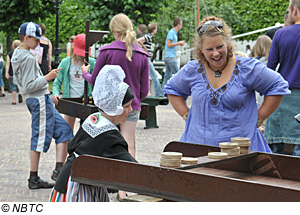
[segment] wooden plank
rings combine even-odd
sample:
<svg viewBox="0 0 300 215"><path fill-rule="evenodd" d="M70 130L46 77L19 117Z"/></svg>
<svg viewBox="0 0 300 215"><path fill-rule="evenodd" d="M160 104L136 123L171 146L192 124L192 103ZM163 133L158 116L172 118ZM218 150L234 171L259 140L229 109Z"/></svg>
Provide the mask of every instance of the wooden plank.
<svg viewBox="0 0 300 215"><path fill-rule="evenodd" d="M63 98L59 101L58 105L55 106L56 108L60 113L79 118L82 120L84 120L91 114L99 111L98 107L93 104L93 99L89 98L87 106L82 103L83 98ZM141 112L140 117L141 120L145 120L149 118L149 105L144 103L141 104L142 110Z"/></svg>
<svg viewBox="0 0 300 215"><path fill-rule="evenodd" d="M99 111L98 108L98 107L89 104L85 105L78 101L82 100L82 98L74 98L72 99L60 99L59 103L55 106L57 110L61 113L71 116L79 118L82 120L84 120L91 114Z"/></svg>
<svg viewBox="0 0 300 215"><path fill-rule="evenodd" d="M215 174L213 170L209 173L204 173L200 171L196 173L192 171L158 167L104 158L89 156L79 156L74 162L72 166L72 180L82 183L87 184L107 187L115 189L119 189L150 196L176 201L208 201L241 202L291 202L300 201L300 188L288 187L284 185L265 184L260 182L240 179L232 177L226 177Z"/></svg>

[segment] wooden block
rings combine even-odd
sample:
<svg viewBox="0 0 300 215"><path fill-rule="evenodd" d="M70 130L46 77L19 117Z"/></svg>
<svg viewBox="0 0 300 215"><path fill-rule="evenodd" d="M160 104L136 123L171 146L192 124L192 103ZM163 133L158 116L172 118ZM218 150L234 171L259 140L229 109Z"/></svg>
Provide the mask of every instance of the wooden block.
<svg viewBox="0 0 300 215"><path fill-rule="evenodd" d="M221 148L221 152L228 153L229 156L239 155L240 153L240 147L236 147L238 148L227 149L229 148Z"/></svg>
<svg viewBox="0 0 300 215"><path fill-rule="evenodd" d="M173 168L177 168L181 167L181 163L180 162L176 163L172 163L160 162L160 166L162 167Z"/></svg>
<svg viewBox="0 0 300 215"><path fill-rule="evenodd" d="M181 159L183 154L179 152L163 152L161 155L162 158L174 158Z"/></svg>
<svg viewBox="0 0 300 215"><path fill-rule="evenodd" d="M239 143L237 144L241 147L249 147L251 144L251 142L247 142L249 143Z"/></svg>
<svg viewBox="0 0 300 215"><path fill-rule="evenodd" d="M251 145L250 138L244 137L232 137L231 140L231 142L240 143L248 144L249 142Z"/></svg>
<svg viewBox="0 0 300 215"><path fill-rule="evenodd" d="M219 142L219 147L222 148L230 149L237 148L238 147L238 143L226 142L221 142L220 144Z"/></svg>
<svg viewBox="0 0 300 215"><path fill-rule="evenodd" d="M240 154L248 154L249 152L249 147L247 146L248 147L244 147L240 146Z"/></svg>
<svg viewBox="0 0 300 215"><path fill-rule="evenodd" d="M224 159L228 157L228 153L220 152L209 152L208 154L208 158L213 159Z"/></svg>
<svg viewBox="0 0 300 215"><path fill-rule="evenodd" d="M190 157L182 157L181 160L181 164L198 164L198 158Z"/></svg>

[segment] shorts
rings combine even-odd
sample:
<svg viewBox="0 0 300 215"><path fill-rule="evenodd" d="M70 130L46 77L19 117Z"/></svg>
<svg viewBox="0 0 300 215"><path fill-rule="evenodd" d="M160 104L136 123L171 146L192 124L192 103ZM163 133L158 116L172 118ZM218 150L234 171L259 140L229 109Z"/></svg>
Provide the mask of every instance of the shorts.
<svg viewBox="0 0 300 215"><path fill-rule="evenodd" d="M298 114L300 109L300 105L299 101L300 95L300 89L290 89L292 93L288 95L284 95L282 101L277 109L267 120L264 136L268 144L277 143L281 143L300 144L300 130L299 124L294 117L294 116Z"/></svg>
<svg viewBox="0 0 300 215"><path fill-rule="evenodd" d="M134 110L130 112L128 118L127 116L127 120L125 121L130 121L137 122L139 120L140 112L139 110Z"/></svg>
<svg viewBox="0 0 300 215"><path fill-rule="evenodd" d="M17 92L17 85L15 85L13 81L13 77L10 77L9 79L10 93L13 92Z"/></svg>
<svg viewBox="0 0 300 215"><path fill-rule="evenodd" d="M55 108L52 101L50 94L39 97L34 97L26 99L26 104L28 109L32 116L32 123L31 125L32 129L31 146L31 150L41 152L47 152L50 146L53 137L56 141L56 144L64 142L69 140L73 138L73 132L70 126L66 122Z"/></svg>

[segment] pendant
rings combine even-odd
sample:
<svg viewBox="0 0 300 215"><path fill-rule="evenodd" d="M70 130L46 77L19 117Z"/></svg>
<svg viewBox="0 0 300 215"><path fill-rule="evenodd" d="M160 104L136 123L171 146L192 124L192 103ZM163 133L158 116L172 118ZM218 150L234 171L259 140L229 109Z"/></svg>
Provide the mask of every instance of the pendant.
<svg viewBox="0 0 300 215"><path fill-rule="evenodd" d="M222 71L218 70L214 72L215 74L216 79L217 78L221 77L222 73Z"/></svg>

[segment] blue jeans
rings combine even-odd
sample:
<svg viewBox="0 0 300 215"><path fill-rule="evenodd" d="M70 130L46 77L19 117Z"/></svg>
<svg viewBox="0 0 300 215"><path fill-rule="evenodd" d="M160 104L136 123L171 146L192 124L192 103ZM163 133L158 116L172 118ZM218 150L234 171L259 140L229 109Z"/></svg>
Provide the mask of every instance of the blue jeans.
<svg viewBox="0 0 300 215"><path fill-rule="evenodd" d="M269 145L273 153L284 154L285 144L286 143L274 143ZM293 156L297 156L300 157L300 145L296 144L294 144L293 155Z"/></svg>
<svg viewBox="0 0 300 215"><path fill-rule="evenodd" d="M4 87L4 83L2 75L3 71L3 62L0 62L0 87Z"/></svg>
<svg viewBox="0 0 300 215"><path fill-rule="evenodd" d="M166 68L165 75L164 73L163 87L163 89L170 78L171 78L172 74L176 74L177 73L179 69L178 68L176 57L165 57L164 59Z"/></svg>
<svg viewBox="0 0 300 215"><path fill-rule="evenodd" d="M154 84L155 96L163 96L162 88L161 87L160 83L158 79L158 77L155 71L154 66L150 59L148 59L149 63L149 74L152 80L153 86Z"/></svg>

